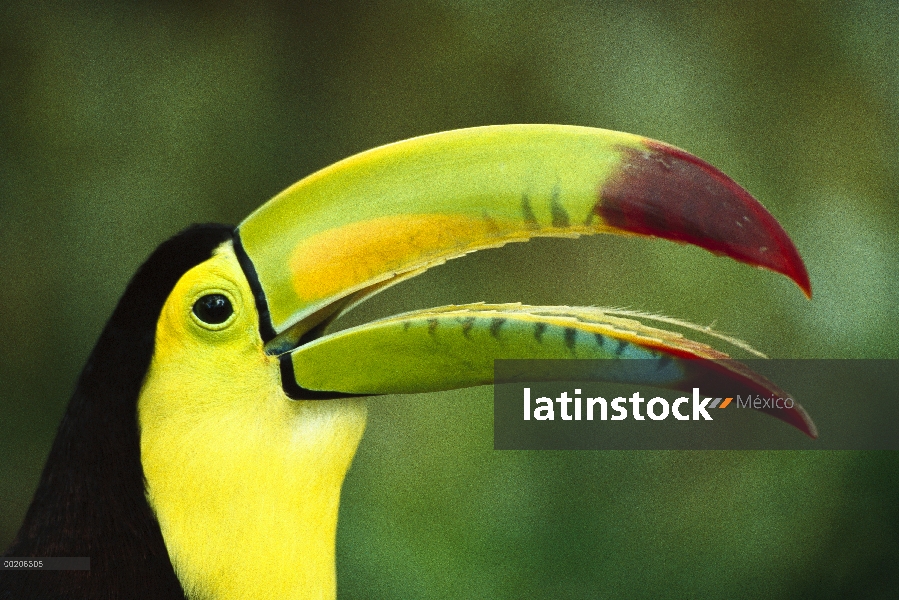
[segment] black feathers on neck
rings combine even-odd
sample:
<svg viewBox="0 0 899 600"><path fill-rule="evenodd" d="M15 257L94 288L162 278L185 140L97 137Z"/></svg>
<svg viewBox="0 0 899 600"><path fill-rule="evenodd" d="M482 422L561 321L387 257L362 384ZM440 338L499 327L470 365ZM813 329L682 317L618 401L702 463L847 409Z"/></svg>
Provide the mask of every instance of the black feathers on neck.
<svg viewBox="0 0 899 600"><path fill-rule="evenodd" d="M211 224L192 226L158 247L133 277L99 339L83 371L61 423L30 508L6 556L91 557L91 571L7 571L0 575L0 599L54 598L125 598L184 599L184 594L171 565L158 524L146 500L137 421L137 398L152 358L157 320L168 296L183 273L211 257L213 250L233 236L233 227Z"/></svg>

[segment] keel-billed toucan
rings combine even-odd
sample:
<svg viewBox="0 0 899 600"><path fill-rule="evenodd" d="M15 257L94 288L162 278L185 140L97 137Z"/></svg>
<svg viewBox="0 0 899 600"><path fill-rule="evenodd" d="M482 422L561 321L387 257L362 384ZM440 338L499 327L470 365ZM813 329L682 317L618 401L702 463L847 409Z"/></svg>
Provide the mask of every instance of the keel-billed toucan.
<svg viewBox="0 0 899 600"><path fill-rule="evenodd" d="M773 385L707 346L637 322L630 313L583 308L477 304L419 310L329 334L328 325L344 311L387 287L465 253L542 236L573 237L596 233L653 236L690 244L786 275L810 295L809 277L797 250L775 219L743 189L711 165L672 146L624 133L569 126L521 125L473 128L414 138L353 156L305 178L266 203L235 228L216 225L193 226L161 245L132 278L80 376L25 520L7 556L90 556L90 571L2 572L0 598L172 598L221 599L333 597L336 593L335 538L340 488L366 424L365 396L433 391L492 383L494 358L559 358L648 359L666 367L659 386L685 390L688 358L760 392L779 392ZM773 413L814 438L815 427L799 405Z"/></svg>

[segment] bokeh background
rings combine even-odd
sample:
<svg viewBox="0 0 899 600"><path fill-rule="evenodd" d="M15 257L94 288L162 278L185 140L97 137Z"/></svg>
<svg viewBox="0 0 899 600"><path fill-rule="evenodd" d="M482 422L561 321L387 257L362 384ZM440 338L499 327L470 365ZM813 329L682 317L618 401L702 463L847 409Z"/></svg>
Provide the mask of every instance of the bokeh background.
<svg viewBox="0 0 899 600"><path fill-rule="evenodd" d="M416 307L477 300L632 307L677 316L740 336L774 357L897 357L899 243L899 4L884 1L749 3L564 2L429 0L356 3L101 2L0 2L0 550L11 540L26 509L76 377L130 275L156 245L193 221L238 222L265 199L318 168L375 145L446 129L496 123L553 122L627 130L680 145L719 166L757 196L785 226L807 261L815 294L810 302L787 279L667 242L611 238L540 240L461 258L372 300L351 318L360 319ZM371 400L369 427L346 484L338 536L338 579L341 598L896 598L899 588L899 460L894 452L493 452L491 388L446 393Z"/></svg>

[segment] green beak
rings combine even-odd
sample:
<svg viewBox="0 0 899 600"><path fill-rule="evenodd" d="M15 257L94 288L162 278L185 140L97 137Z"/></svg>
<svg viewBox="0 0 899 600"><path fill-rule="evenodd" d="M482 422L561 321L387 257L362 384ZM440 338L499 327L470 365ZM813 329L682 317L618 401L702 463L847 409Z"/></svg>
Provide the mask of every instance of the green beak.
<svg viewBox="0 0 899 600"><path fill-rule="evenodd" d="M312 399L345 395L425 392L492 383L494 358L650 358L666 366L635 382L686 390L700 370L721 373L760 392L784 394L774 385L707 346L643 324L621 311L512 305L469 305L420 310L325 336L325 328L338 315L384 288L469 252L545 236L570 237L600 233L653 236L693 245L789 276L810 297L810 280L797 250L775 219L749 194L717 169L682 150L634 135L591 128L549 125L519 125L474 128L430 135L380 147L343 160L298 182L258 209L237 227L236 250L256 295L261 334L268 352L281 356L283 385L291 397ZM792 413L776 415L814 437L814 425L799 405Z"/></svg>

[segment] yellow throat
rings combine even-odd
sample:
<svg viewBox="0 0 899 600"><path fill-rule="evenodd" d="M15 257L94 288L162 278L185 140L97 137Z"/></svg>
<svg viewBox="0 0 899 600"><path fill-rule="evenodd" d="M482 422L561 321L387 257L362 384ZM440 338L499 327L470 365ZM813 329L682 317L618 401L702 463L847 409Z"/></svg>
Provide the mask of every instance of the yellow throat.
<svg viewBox="0 0 899 600"><path fill-rule="evenodd" d="M184 274L165 303L157 327L153 359L138 401L142 462L147 484L147 498L158 518L171 561L189 599L330 598L336 597L335 540L340 492L343 481L364 430L366 411L363 400L297 401L287 398L282 389L277 358L265 354L258 329L258 316L251 291L229 242L220 247L212 258ZM235 313L221 325L209 325L196 318L191 309L198 298L211 293L226 295Z"/></svg>

